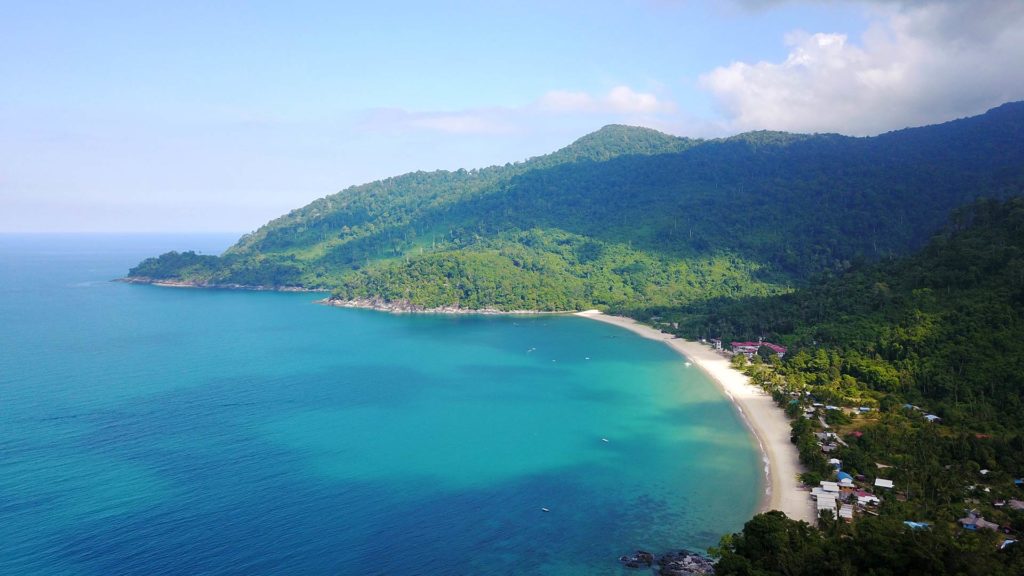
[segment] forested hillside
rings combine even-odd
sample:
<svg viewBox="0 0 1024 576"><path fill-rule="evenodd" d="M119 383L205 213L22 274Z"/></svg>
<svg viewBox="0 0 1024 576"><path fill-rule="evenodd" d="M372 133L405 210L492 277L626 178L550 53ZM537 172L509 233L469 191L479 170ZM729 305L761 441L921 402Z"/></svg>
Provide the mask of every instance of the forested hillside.
<svg viewBox="0 0 1024 576"><path fill-rule="evenodd" d="M678 323L680 334L689 337L720 337L727 341L762 337L789 345L791 352L783 366L788 381L795 386L815 386L816 394L830 402L850 397L874 405L887 398L892 402L922 404L951 424L969 425L976 432L998 431L1007 425L1016 430L1024 420L1024 352L1013 343L1024 340L1024 199L1016 198L1005 201L984 201L955 211L950 224L922 250L909 258L857 266L841 275L823 278L806 289L777 297L711 301L662 312L664 319Z"/></svg>
<svg viewBox="0 0 1024 576"><path fill-rule="evenodd" d="M955 211L950 224L922 250L909 258L857 266L837 276L820 278L806 288L782 296L698 303L679 310L661 310L662 321L676 322L680 335L745 340L760 337L789 345L784 359L757 356L744 368L754 381L773 393L794 419L792 438L808 471L804 477L811 485L837 477L827 458L836 458L845 473L868 480L885 475L896 483L874 515L866 514L849 526L842 522L826 522L820 531L774 515L757 516L742 532L723 541L721 574L909 573L913 569L932 574L1020 574L1024 567L1024 549L1018 544L1002 544L1004 539L1016 540L1024 529L1024 401L1024 351L1016 344L1024 340L1024 198L982 202ZM999 529L967 531L955 524L971 510ZM836 443L826 455L821 436L835 433ZM903 521L927 522L928 528L906 526ZM821 412L813 403L839 407ZM765 542L777 542L778 548L765 549Z"/></svg>
<svg viewBox="0 0 1024 576"><path fill-rule="evenodd" d="M909 252L923 244L943 223L952 209L981 197L1008 197L1024 190L1024 104L1014 102L977 117L866 138L757 132L719 140L692 140L625 126L608 126L555 153L519 163L470 171L414 173L343 190L273 221L244 238L219 258L173 253L143 262L128 274L139 280L178 280L202 285L297 286L333 290L340 299L372 298L407 301L420 306L458 305L465 308L534 309L612 308L626 311L685 304L707 298L778 294L820 272L842 270L858 259L875 260Z"/></svg>

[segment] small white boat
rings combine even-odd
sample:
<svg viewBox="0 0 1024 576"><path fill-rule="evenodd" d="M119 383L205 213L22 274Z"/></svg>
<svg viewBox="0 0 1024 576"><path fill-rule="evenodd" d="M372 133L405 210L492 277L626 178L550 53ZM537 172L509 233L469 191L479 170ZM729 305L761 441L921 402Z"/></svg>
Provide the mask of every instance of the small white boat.
<svg viewBox="0 0 1024 576"><path fill-rule="evenodd" d="M606 438L602 438L601 441L607 443L610 441Z"/></svg>
<svg viewBox="0 0 1024 576"><path fill-rule="evenodd" d="M543 507L540 509L544 512L550 512L549 508Z"/></svg>
<svg viewBox="0 0 1024 576"><path fill-rule="evenodd" d="M690 362L685 362L685 366L688 367L692 366L692 363Z"/></svg>

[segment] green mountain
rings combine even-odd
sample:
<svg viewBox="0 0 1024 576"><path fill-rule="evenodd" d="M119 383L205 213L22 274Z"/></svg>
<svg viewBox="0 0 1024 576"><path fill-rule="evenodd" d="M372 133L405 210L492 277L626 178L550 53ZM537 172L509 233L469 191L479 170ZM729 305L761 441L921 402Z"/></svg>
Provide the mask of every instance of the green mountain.
<svg viewBox="0 0 1024 576"><path fill-rule="evenodd" d="M894 479L897 489L888 494L874 517L866 515L851 525L825 520L819 532L774 513L757 516L740 533L724 538L718 574L903 574L907 573L952 574L1021 574L1024 569L1024 546L1015 543L999 550L1005 536L980 528L976 534L955 525L969 508L1013 534L1024 530L1024 511L1005 502L1024 499L1015 481L1024 475L1024 350L1015 344L1024 340L1024 198L1003 201L984 201L956 210L949 225L921 251L909 257L857 267L782 296L701 303L662 313L686 335L717 334L745 339L760 335L789 344L785 359L757 357L746 373L771 392L793 418L793 436L811 484L835 474L825 459L835 456L848 474ZM843 441L826 457L814 433L823 431L817 420L800 417L814 400L840 406L869 406L872 411L852 417L837 410L826 411L826 420ZM927 521L932 527L923 530L905 526L904 520ZM942 417L934 424L923 417L926 411Z"/></svg>
<svg viewBox="0 0 1024 576"><path fill-rule="evenodd" d="M562 310L595 307L628 310L681 305L710 298L778 294L820 272L842 270L858 259L874 260L908 252L920 246L941 226L952 209L982 197L1007 197L1024 191L1024 103L1012 103L977 117L866 138L757 132L712 141L679 138L640 128L610 125L554 153L518 163L473 170L418 172L350 188L276 219L243 238L220 257L173 252L142 262L128 273L135 281L176 281L195 284L332 289L339 300L364 299L436 307Z"/></svg>
<svg viewBox="0 0 1024 576"><path fill-rule="evenodd" d="M782 367L789 385L811 390L824 401L851 405L918 404L941 416L948 425L965 425L975 432L996 432L1007 429L1024 431L1024 352L1013 343L1024 340L1024 198L981 202L953 211L952 222L923 249L910 257L853 267L839 276L822 278L807 287L786 295L700 302L680 309L660 311L664 320L677 322L679 334L689 337L721 337L727 341L762 337L789 345L790 353Z"/></svg>

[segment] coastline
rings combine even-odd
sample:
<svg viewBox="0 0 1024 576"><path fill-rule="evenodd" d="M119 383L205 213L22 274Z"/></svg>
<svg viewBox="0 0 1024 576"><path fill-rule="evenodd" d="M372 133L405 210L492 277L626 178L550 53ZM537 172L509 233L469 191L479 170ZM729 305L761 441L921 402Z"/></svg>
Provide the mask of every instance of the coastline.
<svg viewBox="0 0 1024 576"><path fill-rule="evenodd" d="M734 405L758 442L765 465L765 493L757 512L780 510L793 520L802 520L814 525L816 519L812 502L807 491L803 490L797 476L802 470L796 448L790 441L790 425L787 417L768 394L750 383L748 377L733 368L726 358L700 343L677 338L629 318L607 315L598 311L584 311L573 315L614 325L631 331L645 338L661 341L703 370L719 387Z"/></svg>
<svg viewBox="0 0 1024 576"><path fill-rule="evenodd" d="M314 303L328 306L344 308L366 309L398 314L410 313L415 314L446 314L487 315L568 315L574 313L567 311L513 310L504 310L493 308L470 309L457 306L427 307L415 305L407 301L385 301L381 299L364 299L342 300L329 298L314 301Z"/></svg>
<svg viewBox="0 0 1024 576"><path fill-rule="evenodd" d="M338 300L328 297L313 302L326 306L374 310L397 314L572 315L602 322L626 329L647 339L662 341L680 355L694 363L712 379L731 402L758 443L764 465L764 491L757 512L780 510L793 520L802 520L814 525L817 517L807 490L802 490L798 475L802 470L796 448L790 441L790 423L784 412L767 393L750 383L747 376L732 368L727 358L700 343L681 339L626 317L608 315L596 310L578 312L525 310L467 309L456 306L428 308L405 302L388 302L377 299ZM133 284L146 284L165 287L297 292L318 292L304 288L205 284L182 281L161 281L150 278L128 277L113 280Z"/></svg>
<svg viewBox="0 0 1024 576"><path fill-rule="evenodd" d="M192 281L155 279L147 277L136 277L129 276L110 280L115 282L173 288L210 289L250 291L287 292L304 292L315 293L328 291L307 288L298 286L274 286L231 284L204 283Z"/></svg>

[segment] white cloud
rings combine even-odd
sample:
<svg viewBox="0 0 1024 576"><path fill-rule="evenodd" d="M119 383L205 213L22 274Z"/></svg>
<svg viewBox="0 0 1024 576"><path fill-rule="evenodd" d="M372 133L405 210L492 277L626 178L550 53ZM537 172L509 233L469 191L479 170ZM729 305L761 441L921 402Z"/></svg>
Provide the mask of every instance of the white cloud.
<svg viewBox="0 0 1024 576"><path fill-rule="evenodd" d="M655 94L635 91L628 86L620 85L601 95L594 96L586 92L559 90L549 91L535 101L518 107L477 108L452 111L410 111L396 108L376 109L368 112L361 120L360 127L368 132L430 132L454 135L503 135L548 130L553 121L552 116L556 116L569 123L573 118L586 119L587 128L594 128L602 123L623 122L650 125L664 124L675 112L675 103L661 99Z"/></svg>
<svg viewBox="0 0 1024 576"><path fill-rule="evenodd" d="M588 94L584 92L575 92L559 90L549 92L542 96L536 105L543 110L557 112L574 112L589 111L595 108L595 100Z"/></svg>
<svg viewBox="0 0 1024 576"><path fill-rule="evenodd" d="M731 130L776 129L804 132L832 131L850 134L872 134L908 126L927 124L978 113L1003 102L1024 98L1024 7L1024 3L983 0L971 2L873 2L876 21L856 43L843 33L793 33L785 39L791 51L783 62L736 62L713 70L701 78L701 85L711 92L728 118Z"/></svg>
<svg viewBox="0 0 1024 576"><path fill-rule="evenodd" d="M535 105L539 109L551 112L641 114L650 114L669 113L675 110L674 102L661 100L654 94L634 91L630 86L621 85L612 88L606 95L595 97L585 92L575 92L559 90L546 93Z"/></svg>
<svg viewBox="0 0 1024 576"><path fill-rule="evenodd" d="M422 116L411 119L411 125L422 128L453 134L478 134L506 132L511 128L478 115L470 114L440 114Z"/></svg>
<svg viewBox="0 0 1024 576"><path fill-rule="evenodd" d="M505 134L515 131L515 126L508 121L508 109L493 108L448 112L413 112L401 109L388 108L373 110L364 117L360 125L362 129L374 132L394 132L421 131L460 135Z"/></svg>

